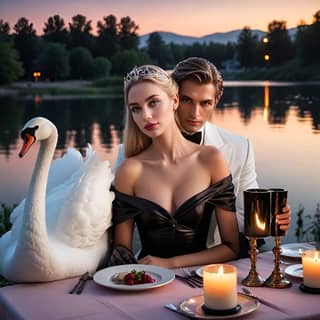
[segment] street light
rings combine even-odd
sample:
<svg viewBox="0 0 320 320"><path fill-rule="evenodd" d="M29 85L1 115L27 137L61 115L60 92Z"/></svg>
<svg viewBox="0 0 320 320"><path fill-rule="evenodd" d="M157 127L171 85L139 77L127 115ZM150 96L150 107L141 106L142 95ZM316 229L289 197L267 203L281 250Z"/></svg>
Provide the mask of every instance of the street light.
<svg viewBox="0 0 320 320"><path fill-rule="evenodd" d="M263 43L267 44L269 41L268 37L264 37L263 39Z"/></svg>
<svg viewBox="0 0 320 320"><path fill-rule="evenodd" d="M269 54L265 54L264 57L264 59L267 63L270 59L270 55Z"/></svg>

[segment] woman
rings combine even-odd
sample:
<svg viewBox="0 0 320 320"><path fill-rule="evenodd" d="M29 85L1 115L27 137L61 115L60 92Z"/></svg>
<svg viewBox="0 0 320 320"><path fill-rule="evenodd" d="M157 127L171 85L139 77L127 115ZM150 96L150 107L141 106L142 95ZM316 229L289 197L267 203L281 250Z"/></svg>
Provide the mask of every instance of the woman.
<svg viewBox="0 0 320 320"><path fill-rule="evenodd" d="M142 264L150 264L170 268L206 264L235 259L238 257L239 249L238 229L234 203L233 185L226 163L218 150L211 146L200 146L187 140L183 137L175 120L175 112L178 106L178 86L160 67L147 65L134 68L125 78L124 94L127 108L124 140L126 159L117 171L115 179L116 198L113 205L114 223L114 245L131 249L134 225L137 224L142 246L138 262ZM214 207L223 243L209 249L205 247L211 215ZM113 252L111 264L115 261Z"/></svg>

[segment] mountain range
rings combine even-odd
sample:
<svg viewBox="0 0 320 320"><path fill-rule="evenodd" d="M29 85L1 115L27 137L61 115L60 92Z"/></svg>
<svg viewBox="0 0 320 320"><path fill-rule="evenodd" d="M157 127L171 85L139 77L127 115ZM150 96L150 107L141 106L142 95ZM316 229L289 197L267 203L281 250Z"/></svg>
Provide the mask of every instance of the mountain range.
<svg viewBox="0 0 320 320"><path fill-rule="evenodd" d="M207 35L200 37L195 37L184 35L180 35L175 33L163 31L153 31L158 32L165 43L168 44L171 42L181 45L191 45L197 42L201 44L213 42L216 43L226 44L229 42L237 42L239 35L242 31L242 29L238 29L240 30L235 30L227 32L222 33L220 32ZM151 33L148 33L140 36L140 47L142 48L147 46L147 42ZM252 33L257 35L259 40L267 33L261 30L255 29L251 29ZM296 34L297 28L288 29L289 34L292 40Z"/></svg>

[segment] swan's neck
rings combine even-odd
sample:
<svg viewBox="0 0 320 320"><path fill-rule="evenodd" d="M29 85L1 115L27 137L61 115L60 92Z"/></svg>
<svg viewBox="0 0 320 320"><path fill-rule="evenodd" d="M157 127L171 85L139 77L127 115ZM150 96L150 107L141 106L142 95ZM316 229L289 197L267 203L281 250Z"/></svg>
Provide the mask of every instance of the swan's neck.
<svg viewBox="0 0 320 320"><path fill-rule="evenodd" d="M56 128L53 128L52 134L46 139L41 141L38 155L32 176L25 204L24 211L22 228L16 250L21 252L18 248L26 250L26 254L29 250L33 251L36 250L39 255L45 254L49 248L49 243L46 222L46 190L49 170L55 149L58 136Z"/></svg>

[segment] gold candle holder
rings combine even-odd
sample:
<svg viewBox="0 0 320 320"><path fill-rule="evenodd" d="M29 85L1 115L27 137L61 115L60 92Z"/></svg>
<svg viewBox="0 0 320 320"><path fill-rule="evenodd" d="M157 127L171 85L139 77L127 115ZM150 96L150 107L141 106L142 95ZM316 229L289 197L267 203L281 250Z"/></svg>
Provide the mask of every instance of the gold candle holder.
<svg viewBox="0 0 320 320"><path fill-rule="evenodd" d="M271 235L275 237L275 246L273 249L273 253L275 258L274 261L274 269L270 275L265 282L265 286L272 288L287 288L292 286L292 283L286 279L284 273L280 270L281 240L281 236L285 235L285 232L281 230L279 226L276 222L276 214L283 211L281 210L286 206L287 198L287 192L283 189L269 189L271 193L271 213L272 217L271 230Z"/></svg>
<svg viewBox="0 0 320 320"><path fill-rule="evenodd" d="M270 214L270 191L263 189L250 189L245 191L244 192L244 232L246 236L250 237L250 253L251 267L249 273L246 278L242 280L242 284L247 286L254 287L259 287L264 285L264 280L258 273L256 269L257 251L257 238L262 238L270 235L270 227L271 223Z"/></svg>
<svg viewBox="0 0 320 320"><path fill-rule="evenodd" d="M264 279L260 276L256 270L256 266L257 248L257 242L256 238L252 237L251 239L250 237L250 253L251 267L249 273L246 278L242 280L242 284L251 287L259 287L264 285Z"/></svg>

